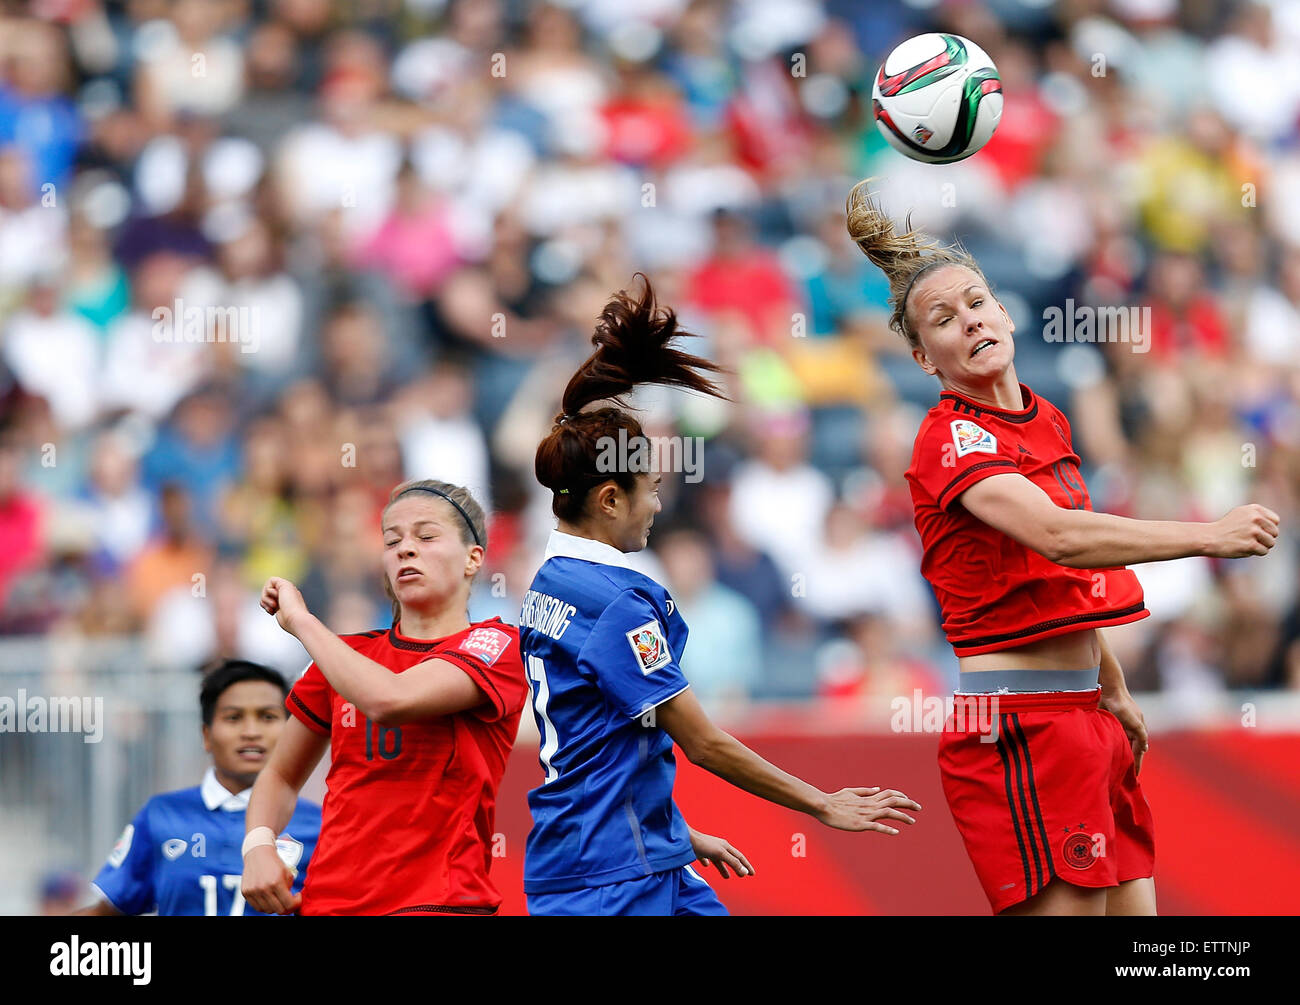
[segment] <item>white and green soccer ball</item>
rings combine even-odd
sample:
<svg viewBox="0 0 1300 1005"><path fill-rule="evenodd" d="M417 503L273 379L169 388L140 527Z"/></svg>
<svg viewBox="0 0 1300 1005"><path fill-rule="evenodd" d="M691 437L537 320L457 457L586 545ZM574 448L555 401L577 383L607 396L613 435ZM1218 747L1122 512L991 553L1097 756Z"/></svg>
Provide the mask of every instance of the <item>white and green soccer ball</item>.
<svg viewBox="0 0 1300 1005"><path fill-rule="evenodd" d="M995 64L979 46L964 37L946 33L929 33L909 38L894 49L880 66L872 90L872 112L879 130L894 149L918 161L940 164L962 160L982 148L995 131L1002 113L1003 99L1001 81Z"/></svg>

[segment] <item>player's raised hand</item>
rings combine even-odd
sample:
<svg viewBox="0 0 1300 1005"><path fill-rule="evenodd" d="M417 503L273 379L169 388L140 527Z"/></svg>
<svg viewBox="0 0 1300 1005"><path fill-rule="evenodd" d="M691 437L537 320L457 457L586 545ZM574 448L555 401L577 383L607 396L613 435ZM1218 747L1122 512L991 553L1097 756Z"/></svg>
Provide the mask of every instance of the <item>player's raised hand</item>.
<svg viewBox="0 0 1300 1005"><path fill-rule="evenodd" d="M301 895L292 892L293 873L280 858L274 846L264 845L250 849L245 857L241 889L247 903L264 914L289 914L298 909L301 903Z"/></svg>
<svg viewBox="0 0 1300 1005"><path fill-rule="evenodd" d="M842 789L828 796L827 807L815 817L822 823L833 828L852 831L872 830L890 834L900 833L897 829L882 821L894 820L912 824L916 821L902 810L908 809L920 811L921 805L900 792L892 789L883 790L878 787L855 787Z"/></svg>
<svg viewBox="0 0 1300 1005"><path fill-rule="evenodd" d="M282 628L292 633L292 621L309 612L299 590L291 581L278 577L272 577L267 580L261 595L260 606L275 617Z"/></svg>
<svg viewBox="0 0 1300 1005"><path fill-rule="evenodd" d="M743 853L722 838L709 835L690 829L690 840L699 862L705 866L714 865L723 879L729 878L728 865L740 877L752 875L754 870Z"/></svg>
<svg viewBox="0 0 1300 1005"><path fill-rule="evenodd" d="M1225 558L1239 558L1265 554L1274 546L1279 532L1280 518L1277 513L1258 504L1249 504L1235 508L1222 518L1211 525L1214 532L1210 547L1207 553L1210 557Z"/></svg>

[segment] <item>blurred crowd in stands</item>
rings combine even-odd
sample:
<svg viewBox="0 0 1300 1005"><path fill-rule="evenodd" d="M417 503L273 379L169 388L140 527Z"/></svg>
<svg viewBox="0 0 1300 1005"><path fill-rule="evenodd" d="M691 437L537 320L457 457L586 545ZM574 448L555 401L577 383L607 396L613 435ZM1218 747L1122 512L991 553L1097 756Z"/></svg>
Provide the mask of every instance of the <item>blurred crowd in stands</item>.
<svg viewBox="0 0 1300 1005"><path fill-rule="evenodd" d="M1212 694L1225 688L1300 688L1297 532L1300 444L1300 4L1153 0L927 2L898 0L459 0L38 0L0 3L0 633L15 635L144 635L154 663L187 672L222 654L258 659L296 675L306 655L256 604L269 574L299 583L310 608L340 633L388 625L378 516L392 486L411 476L469 485L491 515L489 552L470 613L514 622L553 521L532 460L606 299L644 271L703 353L729 367L730 403L661 392L636 397L651 435L703 438L699 478L670 474L643 567L669 586L692 631L683 669L708 702L821 696L847 702L949 687L956 673L920 563L905 472L917 423L940 391L887 328L887 283L845 236L844 199L854 181L872 175L887 209L974 252L1015 322L1019 378L1067 411L1096 509L1150 519L1214 520L1244 501L1281 512L1284 536L1266 561L1189 560L1139 569L1152 618L1109 633L1134 689ZM998 64L1006 97L1001 126L983 152L954 166L919 166L887 148L871 120L870 83L883 56L904 37L935 29L974 38ZM1045 311L1132 307L1136 328L1050 341Z"/></svg>

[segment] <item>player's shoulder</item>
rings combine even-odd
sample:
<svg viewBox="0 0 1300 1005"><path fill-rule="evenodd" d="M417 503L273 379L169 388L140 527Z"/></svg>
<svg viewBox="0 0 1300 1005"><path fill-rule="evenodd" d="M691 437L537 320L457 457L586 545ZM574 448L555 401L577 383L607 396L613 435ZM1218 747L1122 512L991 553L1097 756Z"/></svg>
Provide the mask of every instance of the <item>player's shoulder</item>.
<svg viewBox="0 0 1300 1005"><path fill-rule="evenodd" d="M1056 404L1046 397L1033 391L1026 386L1022 385L1024 389L1030 391L1033 398L1033 403L1037 405L1038 417L1044 417L1048 418L1059 417L1063 417L1064 413Z"/></svg>
<svg viewBox="0 0 1300 1005"><path fill-rule="evenodd" d="M630 568L604 561L592 561L587 558L564 554L548 556L539 570L537 580L544 580L553 577L562 579L565 584L582 588L603 590L620 584L627 574L633 572Z"/></svg>
<svg viewBox="0 0 1300 1005"><path fill-rule="evenodd" d="M916 446L936 438L945 439L949 438L952 424L964 418L975 418L973 411L965 409L965 400L947 392L940 394L939 400L927 410L918 427L915 439Z"/></svg>
<svg viewBox="0 0 1300 1005"><path fill-rule="evenodd" d="M665 620L673 613L674 605L667 589L651 577L638 573L637 578L623 581L620 592L610 597L602 616L608 615L624 619L629 617L638 618L651 614Z"/></svg>
<svg viewBox="0 0 1300 1005"><path fill-rule="evenodd" d="M374 657L384 651L389 630L384 628L375 628L364 632L339 634L339 638L352 649ZM300 672L289 681L291 691L298 686L311 671L316 667L311 684L318 686L330 687L328 682L321 673L313 660L307 663Z"/></svg>
<svg viewBox="0 0 1300 1005"><path fill-rule="evenodd" d="M481 630L487 630L503 632L517 641L519 634L518 626L505 621L499 616L489 618L471 623L468 630L470 633Z"/></svg>
<svg viewBox="0 0 1300 1005"><path fill-rule="evenodd" d="M376 628L362 632L342 634L338 636L354 650L361 650L373 647L377 644L382 644L389 632L389 628Z"/></svg>
<svg viewBox="0 0 1300 1005"><path fill-rule="evenodd" d="M959 408L962 400L944 395L938 404L929 409L919 425L914 442L910 470L914 471L924 464L944 462L949 448L958 456L976 452L996 452L998 440L994 425L985 415Z"/></svg>
<svg viewBox="0 0 1300 1005"><path fill-rule="evenodd" d="M593 560L589 555L552 554L546 559L534 580L532 590L567 598L575 605L579 616L584 620L597 621L606 615L613 606L629 604L639 595L642 602L658 608L664 607L668 597L667 590L650 576L628 564L625 558L611 560L602 555Z"/></svg>
<svg viewBox="0 0 1300 1005"><path fill-rule="evenodd" d="M205 809L199 785L155 794L148 799L141 808L141 815L148 817L165 812L190 812Z"/></svg>
<svg viewBox="0 0 1300 1005"><path fill-rule="evenodd" d="M470 623L469 627L449 639L441 651L445 653L458 653L477 657L488 666L498 664L522 664L519 640L519 629L497 617Z"/></svg>

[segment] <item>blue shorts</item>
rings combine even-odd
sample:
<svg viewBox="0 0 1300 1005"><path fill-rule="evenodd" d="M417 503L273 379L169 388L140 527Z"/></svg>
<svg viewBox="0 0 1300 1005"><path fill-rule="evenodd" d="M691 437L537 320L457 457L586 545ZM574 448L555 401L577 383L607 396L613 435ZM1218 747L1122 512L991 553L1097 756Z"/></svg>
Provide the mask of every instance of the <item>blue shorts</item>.
<svg viewBox="0 0 1300 1005"><path fill-rule="evenodd" d="M687 866L654 874L646 877L578 890L527 895L527 905L530 916L730 916L709 885L691 866Z"/></svg>

